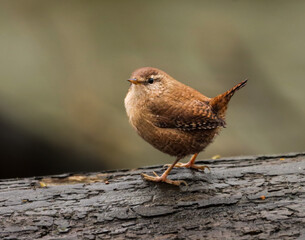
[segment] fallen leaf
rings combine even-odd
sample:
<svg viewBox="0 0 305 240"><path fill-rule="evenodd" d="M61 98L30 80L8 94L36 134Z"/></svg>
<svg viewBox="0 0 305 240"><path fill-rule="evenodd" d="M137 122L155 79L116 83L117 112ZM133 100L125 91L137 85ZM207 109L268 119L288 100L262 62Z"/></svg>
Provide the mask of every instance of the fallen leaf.
<svg viewBox="0 0 305 240"><path fill-rule="evenodd" d="M215 155L211 158L214 160L221 158L221 156L219 155Z"/></svg>
<svg viewBox="0 0 305 240"><path fill-rule="evenodd" d="M47 187L47 184L42 181L39 182L40 186L40 187L45 188L43 187Z"/></svg>

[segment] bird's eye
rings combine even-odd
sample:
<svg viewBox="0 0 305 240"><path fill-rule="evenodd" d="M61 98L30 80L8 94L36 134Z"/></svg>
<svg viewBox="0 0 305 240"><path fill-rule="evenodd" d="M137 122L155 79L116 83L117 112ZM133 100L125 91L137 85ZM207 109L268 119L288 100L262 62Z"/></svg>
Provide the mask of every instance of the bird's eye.
<svg viewBox="0 0 305 240"><path fill-rule="evenodd" d="M149 78L148 81L149 84L151 84L155 81L154 80L153 78Z"/></svg>

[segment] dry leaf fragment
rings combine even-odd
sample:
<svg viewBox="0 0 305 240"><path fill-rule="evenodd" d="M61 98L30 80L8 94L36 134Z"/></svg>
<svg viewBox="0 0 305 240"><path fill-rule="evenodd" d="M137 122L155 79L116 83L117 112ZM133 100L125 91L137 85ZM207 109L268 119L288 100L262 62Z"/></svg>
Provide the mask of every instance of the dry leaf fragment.
<svg viewBox="0 0 305 240"><path fill-rule="evenodd" d="M43 187L47 187L47 184L45 182L41 181L39 183L40 187L45 188Z"/></svg>
<svg viewBox="0 0 305 240"><path fill-rule="evenodd" d="M221 156L219 155L215 155L211 158L214 160L221 158Z"/></svg>

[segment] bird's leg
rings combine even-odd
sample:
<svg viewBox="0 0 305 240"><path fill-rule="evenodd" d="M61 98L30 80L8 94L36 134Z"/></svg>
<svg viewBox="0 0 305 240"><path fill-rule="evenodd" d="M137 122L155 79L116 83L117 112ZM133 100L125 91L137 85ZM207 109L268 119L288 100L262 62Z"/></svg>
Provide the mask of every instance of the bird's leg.
<svg viewBox="0 0 305 240"><path fill-rule="evenodd" d="M181 168L183 167L188 168L199 169L204 171L205 167L206 168L210 170L211 169L207 166L203 165L196 165L194 164L197 156L198 156L199 153L195 153L192 157L188 163L177 163L176 162L175 167L179 167ZM164 166L169 166L168 164Z"/></svg>
<svg viewBox="0 0 305 240"><path fill-rule="evenodd" d="M156 175L158 174L154 172L152 173L156 176L155 177L147 175L143 173L141 174L145 180L157 182L164 182L170 184L172 184L178 186L182 183L186 185L188 184L185 181L181 180L177 181L171 180L167 178L168 175L175 165L180 159L181 158L177 158L174 163L170 165L168 169L160 176Z"/></svg>

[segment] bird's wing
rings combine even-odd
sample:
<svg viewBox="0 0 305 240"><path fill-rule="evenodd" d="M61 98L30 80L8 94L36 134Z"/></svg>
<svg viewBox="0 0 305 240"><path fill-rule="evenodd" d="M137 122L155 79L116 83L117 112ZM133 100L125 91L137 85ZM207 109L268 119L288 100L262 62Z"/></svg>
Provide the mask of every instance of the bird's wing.
<svg viewBox="0 0 305 240"><path fill-rule="evenodd" d="M225 127L225 121L217 117L217 116L212 110L208 103L203 101L195 100L190 100L185 102L176 102L174 105L172 101L170 105L166 102L161 105L160 104L156 105L152 104L150 108L151 113L153 117L153 124L158 127L163 128L173 128L180 129L185 131L189 131L209 129L213 129L219 127Z"/></svg>

